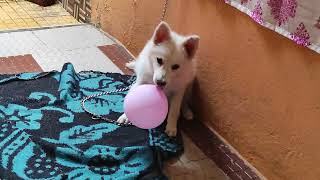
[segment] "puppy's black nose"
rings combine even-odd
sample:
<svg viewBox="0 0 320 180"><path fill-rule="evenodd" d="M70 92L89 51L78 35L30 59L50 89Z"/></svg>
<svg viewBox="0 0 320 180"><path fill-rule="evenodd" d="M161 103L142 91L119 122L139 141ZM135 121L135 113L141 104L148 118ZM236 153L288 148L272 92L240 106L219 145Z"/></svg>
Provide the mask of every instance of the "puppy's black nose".
<svg viewBox="0 0 320 180"><path fill-rule="evenodd" d="M158 86L165 86L166 85L166 81L157 80L156 83Z"/></svg>

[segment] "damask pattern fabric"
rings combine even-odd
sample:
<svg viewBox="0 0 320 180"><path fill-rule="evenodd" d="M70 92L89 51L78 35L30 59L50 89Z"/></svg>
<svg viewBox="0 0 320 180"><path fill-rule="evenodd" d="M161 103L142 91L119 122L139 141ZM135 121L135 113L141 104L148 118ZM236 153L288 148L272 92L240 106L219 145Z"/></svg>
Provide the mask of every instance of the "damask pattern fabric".
<svg viewBox="0 0 320 180"><path fill-rule="evenodd" d="M320 53L320 0L225 0L225 2L235 7L241 11L249 15L252 19L258 23L279 33L287 37L295 42L300 45L305 46L319 53Z"/></svg>
<svg viewBox="0 0 320 180"><path fill-rule="evenodd" d="M0 179L135 179L166 179L161 170L162 161L170 157L179 155L183 150L181 135L176 138L169 138L163 131L165 124L155 129L145 130L130 126L123 127L100 120L93 120L90 115L83 111L80 102L86 96L125 87L131 84L133 79L129 76L113 73L85 72L76 73L72 64L65 64L61 72L54 71L48 74L36 73L24 73L17 75L0 75ZM89 100L86 104L87 108L96 113L112 119L117 119L123 111L123 99L127 92L119 92Z"/></svg>

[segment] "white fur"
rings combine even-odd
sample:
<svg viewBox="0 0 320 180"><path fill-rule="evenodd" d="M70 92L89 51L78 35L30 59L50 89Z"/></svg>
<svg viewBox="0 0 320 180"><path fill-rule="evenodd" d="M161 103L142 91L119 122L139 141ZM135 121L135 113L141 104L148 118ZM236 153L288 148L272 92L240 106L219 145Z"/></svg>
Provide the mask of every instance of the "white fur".
<svg viewBox="0 0 320 180"><path fill-rule="evenodd" d="M170 106L166 129L166 133L170 136L175 136L177 131L177 123L180 113L181 106L183 103L182 112L183 116L187 119L193 119L193 114L186 101L183 102L186 93L192 85L195 75L195 62L194 55L198 47L199 37L194 35L192 36L183 36L176 33L171 30L167 23L161 22L156 29L152 38L147 43L144 48L135 61L128 63L127 66L135 71L137 78L137 80L133 87L143 84L157 84L157 81L164 81L167 83L163 88L169 100ZM127 123L128 120L124 113L117 121L120 123ZM177 70L172 70L172 65L176 65L175 64L180 66ZM161 58L163 60L163 64L159 65L157 58Z"/></svg>

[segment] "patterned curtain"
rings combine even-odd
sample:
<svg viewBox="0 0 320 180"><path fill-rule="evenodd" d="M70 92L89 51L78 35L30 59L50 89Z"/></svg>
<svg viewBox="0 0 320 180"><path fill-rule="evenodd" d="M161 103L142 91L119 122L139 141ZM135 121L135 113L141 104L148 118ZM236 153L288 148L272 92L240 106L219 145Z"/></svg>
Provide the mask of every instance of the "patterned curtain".
<svg viewBox="0 0 320 180"><path fill-rule="evenodd" d="M295 42L300 45L308 47L316 52L320 53L320 0L225 0L225 2L229 4L243 12L249 15L252 19L258 23L279 33L287 37Z"/></svg>

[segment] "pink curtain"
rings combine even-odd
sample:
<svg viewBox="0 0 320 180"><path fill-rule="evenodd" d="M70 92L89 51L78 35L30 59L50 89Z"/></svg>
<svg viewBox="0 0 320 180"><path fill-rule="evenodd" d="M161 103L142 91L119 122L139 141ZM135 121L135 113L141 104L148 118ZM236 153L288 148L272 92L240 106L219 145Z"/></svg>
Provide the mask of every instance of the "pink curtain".
<svg viewBox="0 0 320 180"><path fill-rule="evenodd" d="M225 0L225 2L229 4L243 12L249 15L252 19L258 23L279 33L289 38L298 44L304 46L308 47L316 52L320 53L320 0Z"/></svg>

